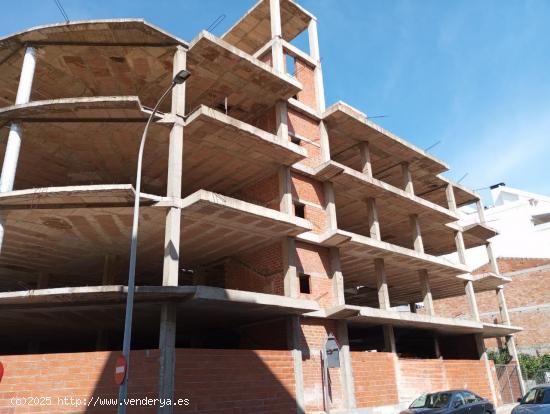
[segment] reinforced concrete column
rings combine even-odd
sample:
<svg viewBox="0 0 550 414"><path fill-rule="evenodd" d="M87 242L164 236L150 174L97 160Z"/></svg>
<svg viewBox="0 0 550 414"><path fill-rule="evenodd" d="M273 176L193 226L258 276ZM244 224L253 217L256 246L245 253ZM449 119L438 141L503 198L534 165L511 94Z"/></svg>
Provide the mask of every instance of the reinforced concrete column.
<svg viewBox="0 0 550 414"><path fill-rule="evenodd" d="M480 316L478 308L474 289L472 281L469 281L465 282L465 290L470 309L472 316L474 320L479 322L480 320Z"/></svg>
<svg viewBox="0 0 550 414"><path fill-rule="evenodd" d="M484 341L482 334L475 334L476 348L477 346L478 353L485 366L487 375L488 382L489 384L493 402L496 404L497 402L497 397L495 385L490 365L489 359L486 352Z"/></svg>
<svg viewBox="0 0 550 414"><path fill-rule="evenodd" d="M524 382L520 364L514 336L512 335L506 335L505 340L507 349L512 358L512 361L517 365L518 379L522 395L526 393L526 388ZM499 286L496 291L501 319L502 323L507 325L511 325L511 322L504 293L504 289L503 286Z"/></svg>
<svg viewBox="0 0 550 414"><path fill-rule="evenodd" d="M517 367L518 379L520 387L521 393L523 396L527 390L524 381L520 363L519 362L519 357L516 346L514 336L510 335L506 337L506 345L513 362L515 363Z"/></svg>
<svg viewBox="0 0 550 414"><path fill-rule="evenodd" d="M479 322L480 318L475 292L472 281L466 281L464 285L470 311L474 320ZM466 255L466 250L463 237L463 234L461 230L454 231L454 237L459 263L465 265L467 264ZM446 194L449 210L455 213L458 211L453 186L449 183L446 188Z"/></svg>
<svg viewBox="0 0 550 414"><path fill-rule="evenodd" d="M390 309L390 303L389 292L385 268L384 259L376 258L374 260L375 272L377 283L377 291L379 304L379 308L386 310ZM370 237L377 240L381 240L381 236L379 224L377 206L374 198L368 198L367 203ZM384 341L386 351L396 353L396 348L394 331L392 325L383 325Z"/></svg>
<svg viewBox="0 0 550 414"><path fill-rule="evenodd" d="M303 373L301 340L302 332L301 334L300 316L290 316L287 322L287 341L293 357L293 361L295 377L296 410L297 414L305 414L304 384Z"/></svg>
<svg viewBox="0 0 550 414"><path fill-rule="evenodd" d="M414 194L414 187L411 173L410 172L409 164L405 162L404 161L401 165L402 173L403 185L403 189L407 192L411 194Z"/></svg>
<svg viewBox="0 0 550 414"><path fill-rule="evenodd" d="M19 125L13 122L10 127L0 179L0 192L7 192L12 191L15 179L22 139L22 133ZM36 61L36 49L32 47L27 47L25 51L18 87L15 105L29 103L35 71ZM0 213L0 252L3 244L5 221Z"/></svg>
<svg viewBox="0 0 550 414"><path fill-rule="evenodd" d="M314 70L314 80L317 110L320 113L324 112L325 108L324 86L320 56L317 28L317 22L315 18L313 18L309 21L308 28L308 33L310 52L310 56L315 60L316 64Z"/></svg>
<svg viewBox="0 0 550 414"><path fill-rule="evenodd" d="M359 146L361 161L361 167L362 173L370 177L373 177L371 157L369 143L367 142L360 142Z"/></svg>
<svg viewBox="0 0 550 414"><path fill-rule="evenodd" d="M366 200L367 212L369 228L369 236L374 239L381 240L381 234L376 201L374 198L367 198Z"/></svg>
<svg viewBox="0 0 550 414"><path fill-rule="evenodd" d="M160 329L159 338L160 360L159 399L174 399L174 379L176 359L176 340L177 304L173 302L166 302L161 305ZM172 93L171 113L176 116L176 121L172 127L169 138L169 150L167 184L167 197L173 198L175 202L181 198L181 192L183 168L183 147L184 133L183 122L178 118L185 116L185 83L174 86ZM171 207L167 210L165 229L165 241L163 269L163 286L177 286L179 281L180 235L181 211L180 207ZM173 75L186 68L186 51L183 47L178 46L174 55L173 68ZM158 413L169 414L173 412L172 406L158 407Z"/></svg>
<svg viewBox="0 0 550 414"><path fill-rule="evenodd" d="M282 43L282 28L281 23L280 0L269 0L270 10L271 37L273 41L272 46L272 60L274 69L279 72L284 73L285 71L285 65L283 48Z"/></svg>
<svg viewBox="0 0 550 414"><path fill-rule="evenodd" d="M435 314L434 307L431 289L427 270L423 269L418 271L421 289L421 293L423 300L424 306L429 316L434 316Z"/></svg>
<svg viewBox="0 0 550 414"><path fill-rule="evenodd" d="M344 398L346 409L352 409L356 408L356 404L353 375L349 342L349 336L347 322L346 320L339 320L337 323L337 332L341 347L340 354L340 368L341 380L344 393Z"/></svg>
<svg viewBox="0 0 550 414"><path fill-rule="evenodd" d="M422 297L423 303L428 315L433 316L435 315L435 311L434 306L431 289L428 272L425 268L418 271L420 288ZM409 220L412 232L412 239L415 252L424 253L424 247L418 217L415 213L409 216Z"/></svg>
<svg viewBox="0 0 550 414"><path fill-rule="evenodd" d="M390 302L387 278L385 270L384 260L379 258L374 259L375 271L376 278L379 304L379 309L390 310ZM396 353L396 346L394 330L392 325L383 325L383 330L385 349L388 352Z"/></svg>
<svg viewBox="0 0 550 414"><path fill-rule="evenodd" d="M526 388L524 382L514 337L508 334L505 338L507 348L509 353L512 357L512 361L517 365L518 380L522 394L526 393ZM504 290L504 286L499 286L496 291L500 314L502 323L507 325L511 325L511 321L508 310L505 298ZM493 251L491 242L487 242L486 246L486 250L492 272L499 276L500 274L499 266ZM486 219L484 211L484 206L481 199L476 202L479 219L481 223L486 223Z"/></svg>
<svg viewBox="0 0 550 414"><path fill-rule="evenodd" d="M327 231L337 231L337 219L335 201L335 195L333 185L333 183L329 181L325 181L323 184L324 189L325 203L324 209L327 216L327 222L328 226Z"/></svg>
<svg viewBox="0 0 550 414"><path fill-rule="evenodd" d="M345 304L344 285L343 275L341 270L341 266L339 250L337 247L331 247L329 250L331 266L332 277L333 287L333 293L335 300L334 306L343 305Z"/></svg>
<svg viewBox="0 0 550 414"><path fill-rule="evenodd" d="M321 158L321 162L324 163L330 161L330 144L328 134L325 123L322 120L319 125L320 131L320 136Z"/></svg>

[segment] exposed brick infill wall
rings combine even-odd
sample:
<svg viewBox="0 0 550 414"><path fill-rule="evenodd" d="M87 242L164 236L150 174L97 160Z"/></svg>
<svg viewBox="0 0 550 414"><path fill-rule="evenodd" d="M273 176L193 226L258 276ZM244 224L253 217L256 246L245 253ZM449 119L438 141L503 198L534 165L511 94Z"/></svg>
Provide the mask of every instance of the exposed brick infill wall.
<svg viewBox="0 0 550 414"><path fill-rule="evenodd" d="M203 349L178 349L176 359L175 398L188 398L191 403L187 406L173 408L175 413L226 413L229 408L231 412L280 413L296 413L293 359L289 351L215 350ZM116 407L96 407L59 405L57 399L67 397L87 399L94 397L117 398L118 388L114 381L114 365L119 352L91 352L83 353L0 356L5 368L4 378L0 384L0 413L116 413ZM132 352L131 357L129 398L158 398L159 350ZM11 407L11 397L52 397L52 405ZM128 413L157 413L157 407L128 407Z"/></svg>
<svg viewBox="0 0 550 414"><path fill-rule="evenodd" d="M396 358L394 354L382 352L351 352L352 367L357 407L370 407L388 405L393 405L399 403L397 391L395 372L395 362Z"/></svg>
<svg viewBox="0 0 550 414"><path fill-rule="evenodd" d="M524 331L514 334L519 352L550 352L550 326L547 321L550 317L550 290L547 283L550 279L550 268L544 268L550 263L550 259L498 258L498 262L502 273L522 271L527 272L511 275L512 281L505 285L505 292L506 300L512 325L522 327ZM486 322L497 323L501 322L496 292L492 291L476 293L476 299L482 320ZM434 301L436 314L443 316L454 317L469 314L466 296ZM486 340L487 348L505 347L505 343L501 339ZM482 267L481 270L488 270Z"/></svg>
<svg viewBox="0 0 550 414"><path fill-rule="evenodd" d="M491 400L492 396L485 363L479 360L408 359L398 359L392 353L376 352L352 352L351 355L356 399L358 408L371 407L386 405L395 405L399 403L410 403L414 399L424 393L449 389L464 388L468 389ZM496 381L495 368L491 363L491 374ZM497 392L497 400L500 405L500 399Z"/></svg>
<svg viewBox="0 0 550 414"><path fill-rule="evenodd" d="M488 375L484 361L480 360L453 360L431 359L399 359L398 370L399 376L398 382L400 401L411 401L423 393L451 389L467 389L484 397L492 401L492 395ZM494 378L494 367L491 363L491 374Z"/></svg>
<svg viewBox="0 0 550 414"><path fill-rule="evenodd" d="M322 366L320 352L325 343L328 334L332 333L339 339L337 335L336 322L333 320L329 320L313 318L303 318L301 322L301 329L302 333L301 344L303 363L304 395L306 412L313 411L315 412L323 410L323 389ZM330 392L332 399L332 403L329 408L343 408L344 403L341 383L341 373L339 368L330 368L329 373Z"/></svg>

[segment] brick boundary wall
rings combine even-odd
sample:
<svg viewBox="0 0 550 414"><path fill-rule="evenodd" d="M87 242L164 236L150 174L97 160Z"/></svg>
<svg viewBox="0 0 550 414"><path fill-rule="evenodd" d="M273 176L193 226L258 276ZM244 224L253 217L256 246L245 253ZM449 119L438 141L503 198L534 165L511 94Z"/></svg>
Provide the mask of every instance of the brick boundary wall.
<svg viewBox="0 0 550 414"><path fill-rule="evenodd" d="M178 349L176 359L175 398L189 398L189 406L174 407L174 413L226 413L229 408L234 412L250 412L270 414L296 413L294 367L291 351L218 350L203 349ZM116 413L116 407L58 406L58 398L70 397L88 399L92 397L117 398L118 388L114 381L114 364L119 352L90 352L80 353L0 356L5 369L4 377L0 385L0 414L31 413ZM133 351L131 355L129 398L158 398L159 350ZM11 397L52 397L52 405L28 407L24 406L15 407L10 404ZM128 413L156 413L157 407L128 407Z"/></svg>
<svg viewBox="0 0 550 414"><path fill-rule="evenodd" d="M354 380L355 394L357 407L370 407L396 404L399 402L396 384L395 367L396 357L393 353L377 352L351 352L352 369Z"/></svg>
<svg viewBox="0 0 550 414"><path fill-rule="evenodd" d="M395 405L399 403L410 403L415 398L426 392L439 391L449 389L466 388L492 401L492 395L484 361L478 360L409 359L399 359L390 353L378 352L351 352L356 399L358 408L373 407L385 405ZM493 365L491 363L491 374L496 381L496 373ZM501 400L497 389L497 406L501 404Z"/></svg>

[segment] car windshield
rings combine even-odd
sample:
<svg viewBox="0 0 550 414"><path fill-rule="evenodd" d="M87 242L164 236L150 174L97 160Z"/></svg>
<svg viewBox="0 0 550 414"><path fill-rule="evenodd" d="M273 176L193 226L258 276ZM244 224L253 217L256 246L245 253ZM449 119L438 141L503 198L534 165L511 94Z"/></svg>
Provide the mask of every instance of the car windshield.
<svg viewBox="0 0 550 414"><path fill-rule="evenodd" d="M550 404L550 389L546 388L534 388L527 393L523 399L522 404Z"/></svg>
<svg viewBox="0 0 550 414"><path fill-rule="evenodd" d="M443 408L448 406L452 396L452 394L448 392L439 392L437 393L425 394L416 399L410 406L410 408Z"/></svg>

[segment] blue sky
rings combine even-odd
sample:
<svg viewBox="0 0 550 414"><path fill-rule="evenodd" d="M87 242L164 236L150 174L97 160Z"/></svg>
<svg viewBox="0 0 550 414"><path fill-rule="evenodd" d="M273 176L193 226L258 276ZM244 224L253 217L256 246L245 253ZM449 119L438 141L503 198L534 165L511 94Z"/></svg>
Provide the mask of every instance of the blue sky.
<svg viewBox="0 0 550 414"><path fill-rule="evenodd" d="M450 164L449 178L458 179L467 174L462 183L476 190L504 180L510 186L550 195L550 50L550 1L542 0L297 0L318 17L320 44L324 74L327 106L338 100L346 101L371 116L387 115L376 122L424 149L441 140L430 152ZM254 0L188 0L184 1L98 0L89 1L61 0L71 20L119 17L141 17L186 40L191 40L199 30L207 28L220 14L227 17L213 32L219 36L253 4ZM24 0L4 6L0 21L2 35L37 25L62 21L53 0Z"/></svg>

